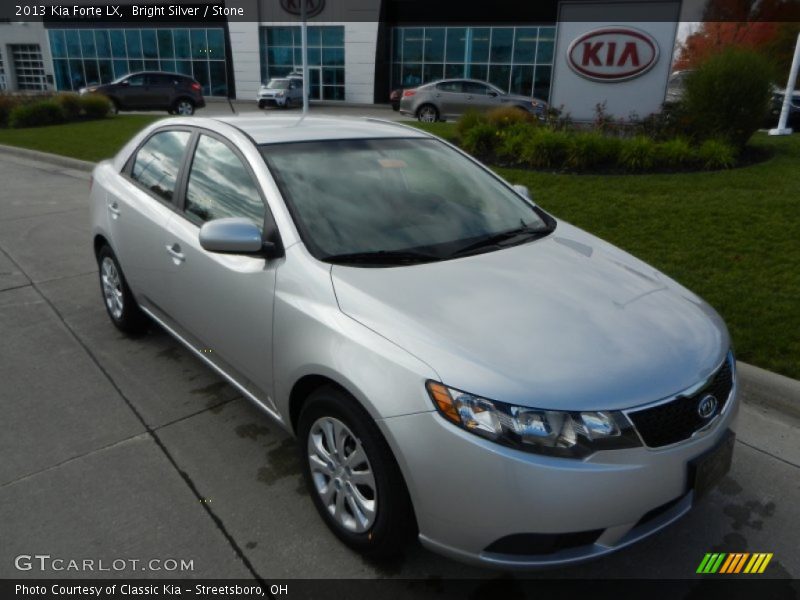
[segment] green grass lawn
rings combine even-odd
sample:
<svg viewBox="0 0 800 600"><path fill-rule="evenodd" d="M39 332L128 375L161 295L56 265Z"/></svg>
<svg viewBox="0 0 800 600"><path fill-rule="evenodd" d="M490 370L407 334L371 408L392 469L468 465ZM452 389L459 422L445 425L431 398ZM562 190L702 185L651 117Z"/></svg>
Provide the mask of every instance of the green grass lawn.
<svg viewBox="0 0 800 600"><path fill-rule="evenodd" d="M136 133L154 121L164 117L160 115L118 115L104 119L76 122L60 125L33 128L15 129L0 129L0 144L23 147L57 154L94 162L114 156L125 143Z"/></svg>
<svg viewBox="0 0 800 600"><path fill-rule="evenodd" d="M645 175L572 175L511 169L497 169L507 180L529 186L536 202L554 215L596 234L660 269L709 301L728 322L739 359L800 379L800 136L771 138L759 132L751 143L772 150L773 157L762 163L728 171L701 173ZM0 130L0 142L91 160L110 157L136 132L159 116L125 115L106 120L23 130ZM422 124L422 128L452 140L454 128L452 123Z"/></svg>

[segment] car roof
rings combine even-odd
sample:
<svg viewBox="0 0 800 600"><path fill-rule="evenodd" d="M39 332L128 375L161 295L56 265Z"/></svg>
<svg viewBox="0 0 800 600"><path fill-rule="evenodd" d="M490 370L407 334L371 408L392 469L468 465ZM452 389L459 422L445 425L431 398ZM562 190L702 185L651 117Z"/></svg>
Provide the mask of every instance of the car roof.
<svg viewBox="0 0 800 600"><path fill-rule="evenodd" d="M203 126L199 121L203 120L227 124L245 133L257 144L287 143L291 142L354 139L402 138L426 138L433 137L420 130L393 122L376 119L321 116L296 117L292 116L261 116L255 117L243 116L197 119L198 125ZM188 124L185 119L181 123Z"/></svg>

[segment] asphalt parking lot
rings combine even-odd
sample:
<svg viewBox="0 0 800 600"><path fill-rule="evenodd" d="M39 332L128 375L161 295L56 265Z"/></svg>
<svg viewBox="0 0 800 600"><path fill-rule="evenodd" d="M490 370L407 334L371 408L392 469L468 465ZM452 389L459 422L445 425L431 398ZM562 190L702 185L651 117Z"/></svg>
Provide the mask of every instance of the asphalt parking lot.
<svg viewBox="0 0 800 600"><path fill-rule="evenodd" d="M301 480L294 441L157 327L138 340L122 336L108 321L102 304L89 235L87 173L2 155L0 164L0 386L0 578L118 576L233 578L401 578L498 577L501 573L460 565L413 545L402 558L384 565L368 562L341 545L319 520ZM706 551L775 553L764 577L800 577L800 551L796 542L800 515L800 430L793 418L760 407L743 405L732 471L716 491L679 523L637 545L600 560L575 567L532 573L536 577L622 577L691 578ZM70 559L192 559L192 572L132 571L102 573L18 571L15 556L45 554Z"/></svg>

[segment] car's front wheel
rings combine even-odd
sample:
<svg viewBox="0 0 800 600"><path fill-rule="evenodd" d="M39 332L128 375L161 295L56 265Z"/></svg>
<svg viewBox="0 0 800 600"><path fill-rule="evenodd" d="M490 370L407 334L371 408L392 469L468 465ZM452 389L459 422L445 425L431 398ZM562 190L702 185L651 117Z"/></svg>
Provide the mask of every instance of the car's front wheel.
<svg viewBox="0 0 800 600"><path fill-rule="evenodd" d="M435 106L429 104L425 104L418 109L417 113L417 117L420 122L435 122L439 120L439 113Z"/></svg>
<svg viewBox="0 0 800 600"><path fill-rule="evenodd" d="M417 530L410 499L402 475L389 447L372 418L353 398L338 388L331 386L320 388L311 394L301 412L298 425L301 460L304 476L315 505L322 518L337 537L356 551L375 558L385 558L398 554Z"/></svg>
<svg viewBox="0 0 800 600"><path fill-rule="evenodd" d="M173 108L176 114L183 116L190 116L194 114L195 110L195 105L191 100L187 99L179 99L175 104Z"/></svg>
<svg viewBox="0 0 800 600"><path fill-rule="evenodd" d="M107 313L113 324L122 331L128 334L139 334L145 331L148 324L147 318L139 308L127 283L115 255L109 246L105 245L98 252L97 257L101 289Z"/></svg>

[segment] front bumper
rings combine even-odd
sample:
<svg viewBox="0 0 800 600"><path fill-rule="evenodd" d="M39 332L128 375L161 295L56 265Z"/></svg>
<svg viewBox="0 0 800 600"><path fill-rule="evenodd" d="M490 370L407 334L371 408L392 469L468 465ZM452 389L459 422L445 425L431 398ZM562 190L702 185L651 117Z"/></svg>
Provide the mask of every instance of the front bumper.
<svg viewBox="0 0 800 600"><path fill-rule="evenodd" d="M286 103L287 97L265 96L259 95L257 99L259 106L278 106L283 107Z"/></svg>
<svg viewBox="0 0 800 600"><path fill-rule="evenodd" d="M738 407L735 382L725 409L711 428L699 435L673 446L655 449L645 447L599 452L581 460L546 457L501 446L457 428L435 412L420 413L378 421L404 473L415 510L422 543L432 550L463 562L508 569L531 569L579 562L608 554L647 537L683 516L694 505L694 492L689 487L688 462L715 446L729 430L735 430ZM573 543L555 543L545 552L525 551L524 541L533 538L567 539ZM524 540L511 552L507 551L509 536Z"/></svg>

